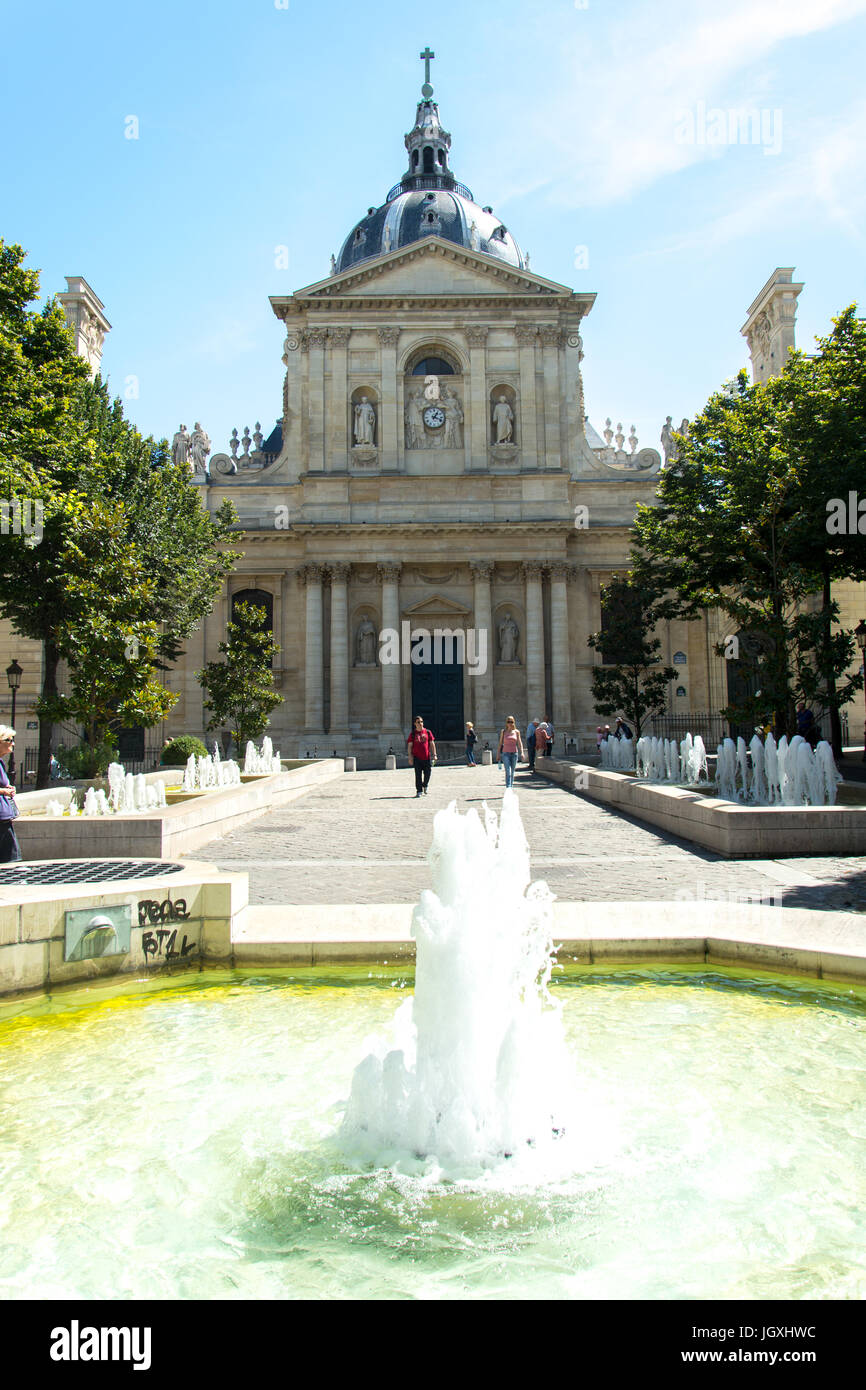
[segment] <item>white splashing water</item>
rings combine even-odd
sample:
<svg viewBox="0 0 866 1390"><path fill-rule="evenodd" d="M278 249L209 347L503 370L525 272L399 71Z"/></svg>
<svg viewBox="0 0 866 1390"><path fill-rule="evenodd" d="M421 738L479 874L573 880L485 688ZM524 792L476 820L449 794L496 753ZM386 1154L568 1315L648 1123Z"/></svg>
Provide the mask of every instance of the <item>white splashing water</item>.
<svg viewBox="0 0 866 1390"><path fill-rule="evenodd" d="M558 1005L547 992L552 966L552 895L544 883L530 884L529 853L514 791L504 793L501 822L484 805L484 824L474 809L461 817L454 803L436 815L430 856L435 889L423 892L414 913L412 931L417 943L415 995L396 1012L392 1045L379 1043L356 1068L340 1135L344 1151L381 1167L413 1165L422 1160L439 1176L466 1177L503 1164L519 1169L563 1152L574 1130L570 1108L574 1091Z"/></svg>

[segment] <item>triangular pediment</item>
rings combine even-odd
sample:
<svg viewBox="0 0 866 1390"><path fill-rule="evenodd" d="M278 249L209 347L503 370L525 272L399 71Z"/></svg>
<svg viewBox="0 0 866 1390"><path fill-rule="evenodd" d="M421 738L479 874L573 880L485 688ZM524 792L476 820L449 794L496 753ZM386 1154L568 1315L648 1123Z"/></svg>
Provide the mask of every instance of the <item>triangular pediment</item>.
<svg viewBox="0 0 866 1390"><path fill-rule="evenodd" d="M363 261L356 266L296 292L293 299L335 300L360 297L385 298L403 295L441 297L446 295L460 297L516 295L534 298L560 296L572 298L574 292L570 288L507 264L489 255L458 246L439 237L431 236L392 252Z"/></svg>
<svg viewBox="0 0 866 1390"><path fill-rule="evenodd" d="M470 610L462 605L437 593L404 609L403 616L409 619L433 616L440 618L464 618L470 615Z"/></svg>

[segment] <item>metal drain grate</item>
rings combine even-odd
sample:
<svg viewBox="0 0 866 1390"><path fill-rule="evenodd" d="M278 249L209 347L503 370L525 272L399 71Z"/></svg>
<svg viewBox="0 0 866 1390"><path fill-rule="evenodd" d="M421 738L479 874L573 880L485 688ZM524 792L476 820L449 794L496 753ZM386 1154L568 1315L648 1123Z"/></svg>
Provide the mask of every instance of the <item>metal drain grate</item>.
<svg viewBox="0 0 866 1390"><path fill-rule="evenodd" d="M93 860L87 861L68 861L42 862L32 865L0 866L0 886L17 885L52 885L85 884L134 879L141 879L181 872L184 866L180 864L152 861Z"/></svg>

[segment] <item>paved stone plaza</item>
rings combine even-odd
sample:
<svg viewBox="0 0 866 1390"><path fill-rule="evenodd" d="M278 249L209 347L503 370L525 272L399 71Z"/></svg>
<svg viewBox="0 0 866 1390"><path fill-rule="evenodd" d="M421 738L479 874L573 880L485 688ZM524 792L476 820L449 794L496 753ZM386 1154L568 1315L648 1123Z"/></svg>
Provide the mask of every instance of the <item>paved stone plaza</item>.
<svg viewBox="0 0 866 1390"><path fill-rule="evenodd" d="M351 773L212 843L206 857L221 868L249 872L251 904L412 903L431 881L427 861L434 812L455 799L461 811L487 803L498 812L504 788L503 770L495 767L436 767L427 797L416 800L411 769ZM647 827L519 770L516 785L531 851L533 878L543 878L561 901L666 901L688 889L694 900L781 893L784 907L866 911L866 860L813 858L730 861Z"/></svg>

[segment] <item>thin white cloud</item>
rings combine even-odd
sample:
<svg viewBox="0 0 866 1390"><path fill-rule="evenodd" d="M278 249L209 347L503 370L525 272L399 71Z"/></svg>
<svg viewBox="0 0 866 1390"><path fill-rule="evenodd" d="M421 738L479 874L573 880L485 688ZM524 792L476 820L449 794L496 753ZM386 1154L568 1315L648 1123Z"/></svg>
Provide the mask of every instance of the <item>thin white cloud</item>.
<svg viewBox="0 0 866 1390"><path fill-rule="evenodd" d="M569 205L603 205L625 198L713 154L713 146L677 142L677 120L686 112L696 113L700 102L727 110L748 107L741 90L744 79L761 91L766 81L750 78L750 71L788 41L826 30L866 13L866 0L729 0L720 15L718 0L696 0L688 11L673 0L629 11L622 19L590 29L578 12L557 34L558 65L550 72L550 101L536 105L532 116L524 118L512 146L512 192L553 179L552 200ZM760 104L768 104L765 89Z"/></svg>

